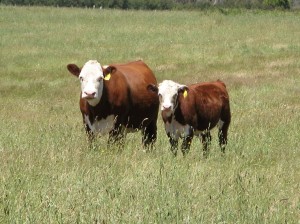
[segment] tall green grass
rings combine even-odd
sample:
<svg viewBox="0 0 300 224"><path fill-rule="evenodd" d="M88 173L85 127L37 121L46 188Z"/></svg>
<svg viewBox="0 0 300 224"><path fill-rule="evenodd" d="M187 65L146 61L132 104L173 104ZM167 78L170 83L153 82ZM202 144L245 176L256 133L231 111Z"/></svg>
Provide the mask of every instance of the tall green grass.
<svg viewBox="0 0 300 224"><path fill-rule="evenodd" d="M299 138L300 116L300 52L299 13L248 11L224 14L215 11L197 12L174 12L99 10L55 8L6 7L0 6L0 17L1 48L0 55L0 115L0 223L211 223L298 223L300 219L300 173L300 151ZM143 59L154 71L158 80L169 79L188 84L196 82L221 79L226 83L231 98L232 122L229 132L229 143L224 157L218 148L217 134L214 130L210 155L207 159L203 158L199 139L194 138L190 152L185 159L179 154L177 158L172 157L161 119L158 122L158 138L155 151L148 153L142 152L140 133L128 134L124 148L121 152L113 148L109 151L106 146L107 136L98 138L94 149L88 148L79 110L79 83L65 70L68 63L81 65L90 59L97 59L103 64Z"/></svg>

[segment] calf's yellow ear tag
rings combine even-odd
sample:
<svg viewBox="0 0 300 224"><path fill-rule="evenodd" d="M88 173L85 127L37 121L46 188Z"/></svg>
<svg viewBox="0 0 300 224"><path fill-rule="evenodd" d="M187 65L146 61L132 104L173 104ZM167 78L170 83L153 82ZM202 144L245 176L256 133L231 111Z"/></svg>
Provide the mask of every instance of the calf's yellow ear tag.
<svg viewBox="0 0 300 224"><path fill-rule="evenodd" d="M110 72L109 74L106 75L104 79L105 80L107 81L110 80L111 76Z"/></svg>
<svg viewBox="0 0 300 224"><path fill-rule="evenodd" d="M186 98L188 94L187 91L188 90L184 90L183 94L184 98Z"/></svg>

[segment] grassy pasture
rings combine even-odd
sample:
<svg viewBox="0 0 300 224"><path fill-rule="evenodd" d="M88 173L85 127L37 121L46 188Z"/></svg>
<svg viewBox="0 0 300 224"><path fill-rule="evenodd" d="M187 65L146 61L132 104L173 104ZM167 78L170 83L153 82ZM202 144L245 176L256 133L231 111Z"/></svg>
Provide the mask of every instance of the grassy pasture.
<svg viewBox="0 0 300 224"><path fill-rule="evenodd" d="M267 12L257 11L231 12L226 15L217 11L195 12L178 12L98 10L85 9L9 7L0 6L0 104L0 223L299 223L300 217L300 74L300 14L296 12ZM202 148L198 139L194 139L190 153L185 159L180 155L174 159L169 151L169 145L160 119L156 150L145 154L141 149L141 134L128 134L123 152L106 149L107 136L97 140L95 149L87 148L78 105L79 91L79 82L67 72L66 65L71 62L81 65L90 59L97 59L103 64L143 59L154 71L159 81L169 78L185 84L221 79L227 84L231 99L232 121L229 133L229 143L224 157L219 150L215 130L209 158L204 159L201 153Z"/></svg>

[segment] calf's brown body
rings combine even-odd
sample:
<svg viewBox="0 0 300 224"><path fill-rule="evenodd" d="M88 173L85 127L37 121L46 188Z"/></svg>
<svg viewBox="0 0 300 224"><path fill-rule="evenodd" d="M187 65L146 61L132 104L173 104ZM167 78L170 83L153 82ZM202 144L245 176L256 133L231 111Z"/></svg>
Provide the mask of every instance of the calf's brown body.
<svg viewBox="0 0 300 224"><path fill-rule="evenodd" d="M208 150L208 146L211 140L210 130L219 124L219 142L222 152L224 152L227 141L228 130L231 119L229 96L224 83L220 80L213 82L207 82L199 83L187 86L181 86L178 90L177 100L175 99L176 106L171 116L162 109L162 116L171 145L172 151L176 156L178 144L178 139L174 134L177 130L169 130L175 127L179 129L182 127L185 131L179 136L183 138L183 143L181 148L183 153L184 154L188 152L193 138L195 135L200 137L203 143L204 149L204 154L207 155Z"/></svg>

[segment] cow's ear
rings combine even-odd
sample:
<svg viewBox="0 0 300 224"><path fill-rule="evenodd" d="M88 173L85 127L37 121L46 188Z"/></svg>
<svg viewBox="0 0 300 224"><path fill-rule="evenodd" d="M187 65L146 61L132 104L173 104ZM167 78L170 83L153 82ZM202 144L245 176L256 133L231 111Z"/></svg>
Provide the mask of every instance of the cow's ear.
<svg viewBox="0 0 300 224"><path fill-rule="evenodd" d="M178 94L180 94L181 93L185 99L187 97L189 89L187 86L183 85L178 89Z"/></svg>
<svg viewBox="0 0 300 224"><path fill-rule="evenodd" d="M75 64L68 64L67 67L68 71L75 76L78 77L81 71L81 69Z"/></svg>
<svg viewBox="0 0 300 224"><path fill-rule="evenodd" d="M101 69L103 69L103 73L104 79L108 81L110 79L112 72L113 74L116 70L116 67L112 66L105 66Z"/></svg>
<svg viewBox="0 0 300 224"><path fill-rule="evenodd" d="M158 87L157 86L153 84L149 84L147 87L147 90L155 92L157 95L158 91Z"/></svg>

